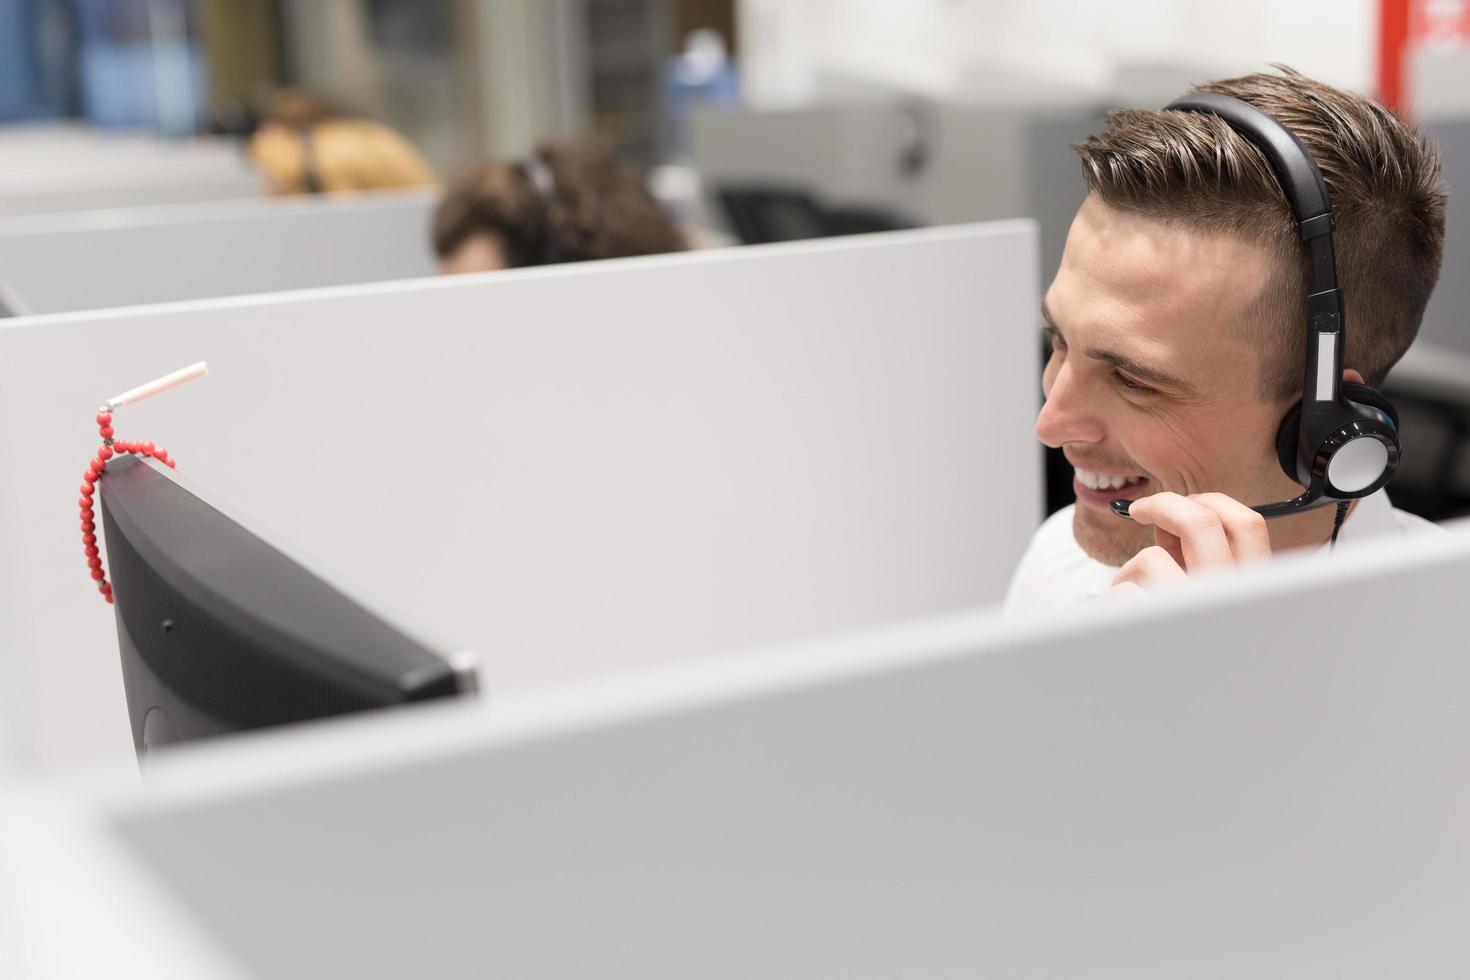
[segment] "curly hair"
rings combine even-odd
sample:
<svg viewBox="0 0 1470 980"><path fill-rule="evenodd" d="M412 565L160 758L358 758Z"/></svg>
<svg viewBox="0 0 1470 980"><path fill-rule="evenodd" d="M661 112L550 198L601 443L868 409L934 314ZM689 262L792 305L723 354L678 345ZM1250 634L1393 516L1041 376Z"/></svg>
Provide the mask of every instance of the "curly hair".
<svg viewBox="0 0 1470 980"><path fill-rule="evenodd" d="M1339 90L1278 64L1276 74L1261 73L1199 85L1193 90L1233 96L1267 113L1293 132L1315 159L1328 186L1334 212L1336 253L1349 327L1345 365L1359 370L1370 385L1377 385L1413 342L1440 270L1447 198L1437 146L1388 109L1362 96ZM1290 208L1270 166L1260 151L1216 116L1185 111L1127 109L1109 114L1106 131L1076 144L1089 190L1109 206L1207 232L1232 234L1262 243L1279 252L1281 274L1261 293L1252 323L1241 324L1241 335L1262 348L1261 397L1272 399L1296 397L1302 388L1305 354L1303 319L1308 263Z"/></svg>
<svg viewBox="0 0 1470 980"><path fill-rule="evenodd" d="M466 172L451 183L436 210L432 226L433 247L440 258L447 258L477 233L498 236L511 266L537 265L552 259L565 262L679 251L687 247L681 233L647 191L637 170L601 142L588 140L542 142L536 149L536 157L549 172L554 186L544 202L525 166L517 162L490 162Z"/></svg>

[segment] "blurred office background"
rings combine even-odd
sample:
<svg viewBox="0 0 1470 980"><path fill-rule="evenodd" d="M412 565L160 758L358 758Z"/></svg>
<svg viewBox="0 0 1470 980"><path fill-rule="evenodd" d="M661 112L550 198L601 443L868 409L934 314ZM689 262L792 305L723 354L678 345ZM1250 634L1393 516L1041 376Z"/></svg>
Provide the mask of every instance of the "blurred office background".
<svg viewBox="0 0 1470 980"><path fill-rule="evenodd" d="M546 133L600 132L646 168L690 152L688 115L710 105L769 111L900 99L1059 108L1159 101L1192 80L1251 70L1279 60L1327 81L1431 112L1466 109L1467 5L1457 0L1305 0L1287 5L1255 0L1226 4L1134 0L1106 5L1060 0L1019 5L990 0L434 0L0 0L0 122L76 119L107 127L147 127L175 136L205 129L212 117L279 85L302 86L387 123L412 138L442 170L466 165L489 155L518 152Z"/></svg>
<svg viewBox="0 0 1470 980"><path fill-rule="evenodd" d="M150 134L172 142L227 144L274 90L297 87L402 132L445 178L487 159L521 156L546 137L598 135L639 168L662 204L703 244L748 243L1026 215L1040 221L1044 280L1054 271L1083 187L1069 144L1099 127L1109 106L1163 104L1195 81L1255 71L1277 61L1337 85L1372 94L1422 123L1442 142L1451 190L1470 184L1470 0L1240 0L1233 4L1142 0L1102 4L1070 0L625 0L0 0L0 135L42 128ZM1427 373L1407 363L1397 380L1420 443L1394 487L1401 503L1437 518L1470 510L1470 373L1430 357ZM1470 278L1459 272L1470 257L1470 207L1457 192L1452 201L1445 273L1422 330L1426 341L1470 358ZM0 141L0 172L12 165Z"/></svg>
<svg viewBox="0 0 1470 980"><path fill-rule="evenodd" d="M1160 105L1195 81L1286 63L1328 82L1374 94L1433 123L1470 113L1470 0L1247 0L1232 4L1138 0L1109 4L1058 0L1013 5L993 0L261 0L0 0L0 123L74 120L112 129L143 129L172 137L240 128L269 92L290 85L326 98L346 111L377 119L405 135L443 176L491 158L521 155L545 137L597 134L646 172L656 193L687 222L705 223L746 242L902 226L1029 215L1043 222L1045 269L1055 263L1080 186L1066 145L1096 126L1110 105Z"/></svg>
<svg viewBox="0 0 1470 980"><path fill-rule="evenodd" d="M826 154L805 159L813 184L860 204L904 205L911 221L966 219L992 177L983 154L1006 133L975 135L945 116L959 109L1063 114L1166 101L1191 81L1253 70L1280 61L1334 84L1376 94L1404 110L1439 115L1470 111L1470 3L1453 0L1305 0L1287 5L1254 0L1228 4L1133 0L1111 4L1053 0L1018 5L991 0L367 0L0 0L0 123L75 120L101 127L151 130L174 138L227 126L239 108L284 85L303 88L405 133L443 174L494 156L524 153L539 137L598 133L646 171L671 162L740 170L729 141L775 176L792 154L788 130L734 130L740 113L778 115L818 109L872 110L842 123L811 115L795 128ZM953 155L973 186L951 199L930 187ZM909 193L876 186L882 176L915 184ZM866 141L821 148L823 137Z"/></svg>
<svg viewBox="0 0 1470 980"><path fill-rule="evenodd" d="M646 167L657 163L679 140L667 111L706 99L735 104L737 91L729 53L739 34L734 0L280 0L0 0L0 122L77 119L102 127L147 128L174 137L207 130L211 121L281 85L299 86L388 124L409 136L442 171L469 165L489 155L518 152L544 135L596 132L613 140L625 154ZM676 70L676 56L692 37L697 52L685 61L709 67L703 74Z"/></svg>

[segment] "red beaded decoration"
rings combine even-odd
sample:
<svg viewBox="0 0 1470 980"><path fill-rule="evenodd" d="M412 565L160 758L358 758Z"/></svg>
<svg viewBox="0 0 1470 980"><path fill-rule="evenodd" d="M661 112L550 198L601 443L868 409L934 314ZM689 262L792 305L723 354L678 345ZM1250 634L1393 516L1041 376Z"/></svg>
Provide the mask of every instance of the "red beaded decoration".
<svg viewBox="0 0 1470 980"><path fill-rule="evenodd" d="M112 584L107 582L99 550L93 501L97 482L105 472L107 461L116 454L128 453L149 456L172 469L176 467L175 461L164 448L149 442L136 442L114 439L111 410L105 407L95 415L102 443L82 476L79 503L83 550L90 577L97 585L98 591L109 604L113 602Z"/></svg>

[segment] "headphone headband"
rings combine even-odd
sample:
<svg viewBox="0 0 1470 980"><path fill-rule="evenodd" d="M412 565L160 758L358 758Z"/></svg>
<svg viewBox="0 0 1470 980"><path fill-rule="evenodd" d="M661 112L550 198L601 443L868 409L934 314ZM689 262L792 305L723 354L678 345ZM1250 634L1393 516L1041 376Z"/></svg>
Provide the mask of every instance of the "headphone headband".
<svg viewBox="0 0 1470 980"><path fill-rule="evenodd" d="M1302 238L1313 237L1305 229L1321 227L1312 224L1314 220L1331 215L1331 201L1325 182L1314 160L1295 135L1268 114L1239 99L1214 93L1202 92L1183 97L1169 104L1165 109L1199 112L1218 116L1240 135L1256 146L1267 158L1280 183L1299 224L1304 227Z"/></svg>
<svg viewBox="0 0 1470 980"><path fill-rule="evenodd" d="M1342 292L1337 283L1330 195L1314 159L1293 133L1268 114L1239 99L1214 93L1195 93L1170 103L1167 109L1199 112L1219 116L1237 133L1260 149L1276 176L1309 249L1311 272L1306 306L1308 335L1304 399L1323 404L1338 401L1345 339Z"/></svg>
<svg viewBox="0 0 1470 980"><path fill-rule="evenodd" d="M520 159L517 164L538 196L544 210L549 211L556 194L556 184L553 174L538 153L534 152Z"/></svg>
<svg viewBox="0 0 1470 980"><path fill-rule="evenodd" d="M1239 99L1215 93L1200 92L1178 99L1166 106L1168 110L1191 111L1218 116L1236 132L1260 150L1274 173L1298 224L1301 240L1308 242L1311 256L1311 295L1338 289L1332 235L1334 228L1331 200L1326 183L1314 159L1294 134L1270 115Z"/></svg>
<svg viewBox="0 0 1470 980"><path fill-rule="evenodd" d="M298 128L299 141L302 157L302 186L305 193L315 195L325 193L325 188L320 169L318 157L314 124Z"/></svg>
<svg viewBox="0 0 1470 980"><path fill-rule="evenodd" d="M556 200L557 190L555 178L549 167L538 152L534 151L519 159L516 164L536 194L542 208L542 246L538 264L556 264L564 260L556 241L550 218L552 207Z"/></svg>

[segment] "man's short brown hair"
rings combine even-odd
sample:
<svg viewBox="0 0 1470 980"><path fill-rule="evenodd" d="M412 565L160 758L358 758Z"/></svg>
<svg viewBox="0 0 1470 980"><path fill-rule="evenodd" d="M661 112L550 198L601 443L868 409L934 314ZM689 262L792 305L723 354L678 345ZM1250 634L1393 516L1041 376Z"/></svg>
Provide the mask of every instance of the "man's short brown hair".
<svg viewBox="0 0 1470 980"><path fill-rule="evenodd" d="M478 234L497 236L512 267L539 264L550 253L563 262L679 251L686 247L684 237L648 192L637 170L599 140L547 141L536 148L537 157L550 173L555 185L548 210L524 169L515 162L489 162L460 175L448 188L433 217L432 242L439 258L451 256L467 240Z"/></svg>
<svg viewBox="0 0 1470 980"><path fill-rule="evenodd" d="M1254 74L1197 86L1193 91L1218 93L1240 99L1270 115L1295 134L1318 164L1332 197L1339 283L1344 290L1347 343L1344 366L1359 370L1370 385L1378 385L1414 340L1441 266L1447 196L1436 146L1389 110L1368 99L1313 80L1281 65L1277 74ZM1218 117L1198 112L1130 109L1109 113L1107 130L1076 145L1090 191L1109 206L1207 232L1232 234L1262 243L1280 254L1282 274L1262 292L1253 323L1242 325L1242 337L1260 345L1263 363L1258 395L1271 400L1298 397L1304 381L1306 258L1290 208L1264 155Z"/></svg>

